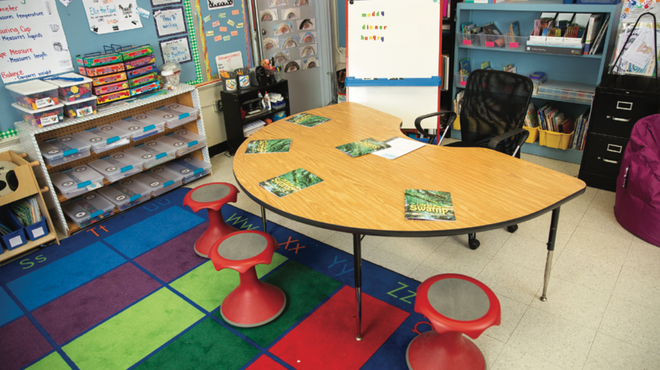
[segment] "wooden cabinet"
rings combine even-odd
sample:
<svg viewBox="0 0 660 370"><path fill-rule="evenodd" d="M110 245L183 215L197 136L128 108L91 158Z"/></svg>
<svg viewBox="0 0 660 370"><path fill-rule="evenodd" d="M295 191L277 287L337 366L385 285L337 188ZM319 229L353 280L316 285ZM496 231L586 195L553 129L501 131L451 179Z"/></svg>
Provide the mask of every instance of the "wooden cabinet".
<svg viewBox="0 0 660 370"><path fill-rule="evenodd" d="M19 155L12 152L0 153L0 160L14 163L19 166L14 169L18 182L18 188L10 194L0 197L0 207L28 197L35 196L43 218L45 219L48 229L41 238L33 240L27 239L26 243L13 249L5 250L0 255L0 261L6 260L34 248L52 241L59 243L56 231L50 218L49 213L42 196L42 192L47 192L52 193L48 187L40 189L33 172L32 166L38 166L38 163L29 163Z"/></svg>
<svg viewBox="0 0 660 370"><path fill-rule="evenodd" d="M16 123L17 132L22 145L29 159L33 161L39 161L40 165L35 168L35 174L39 183L47 185L51 189L55 189L50 177L52 174L78 166L169 134L182 129L186 129L201 135L205 135L203 119L201 115L201 107L197 90L192 86L181 84L171 91L162 90L158 93L132 102L103 109L99 109L98 114L88 116L77 119L67 120L57 124L41 128L37 128L24 122ZM166 129L162 132L98 154L93 153L89 156L55 166L50 166L46 164L39 148L39 143L61 136L75 133L124 119L168 105L174 103L200 109L200 113L197 120L172 129ZM60 203L68 200L54 190L49 192L46 201L56 226L64 233L70 234L81 229L75 224L66 220ZM207 146L191 153L196 157L210 164L210 159ZM104 179L104 186L109 185L108 181Z"/></svg>
<svg viewBox="0 0 660 370"><path fill-rule="evenodd" d="M262 120L271 116L279 112L284 112L284 117L290 116L290 109L288 83L285 79L266 86L252 87L235 91L221 91L221 97L222 107L224 118L229 152L233 155L245 139L244 132L245 125L258 120ZM255 114L250 115L248 111L248 107L252 101L258 104L257 100L260 92L263 97L267 91L269 93L275 92L281 94L284 100L284 105Z"/></svg>

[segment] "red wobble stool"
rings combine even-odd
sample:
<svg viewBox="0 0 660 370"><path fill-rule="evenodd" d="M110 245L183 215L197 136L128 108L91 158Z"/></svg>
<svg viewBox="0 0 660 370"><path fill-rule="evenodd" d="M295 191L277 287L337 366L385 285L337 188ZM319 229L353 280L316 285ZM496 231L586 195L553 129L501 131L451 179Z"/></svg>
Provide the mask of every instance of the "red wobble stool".
<svg viewBox="0 0 660 370"><path fill-rule="evenodd" d="M465 334L476 340L488 327L500 324L501 317L500 304L495 294L487 286L473 278L458 274L440 274L427 279L418 287L415 305L415 311L422 314L429 319L433 329L423 333L413 339L406 350L406 358L409 369L418 370L442 369L483 370L486 366L483 354L473 342L463 336Z"/></svg>
<svg viewBox="0 0 660 370"><path fill-rule="evenodd" d="M238 271L240 275L240 285L226 296L220 308L220 312L224 320L231 325L239 327L254 327L266 324L276 319L283 311L286 305L286 297L283 291L277 287L259 280L256 273L255 264L270 264L274 253L278 246L277 242L271 235L261 231L253 230L245 230L233 233L224 237L214 244L209 256L217 271L228 268Z"/></svg>
<svg viewBox="0 0 660 370"><path fill-rule="evenodd" d="M236 203L238 191L232 184L219 182L201 185L193 189L186 194L183 204L189 206L195 213L202 209L207 209L209 220L209 224L207 229L198 239L195 243L194 248L195 252L200 256L205 258L209 258L209 252L215 243L221 238L239 230L226 224L222 218L221 207L229 202Z"/></svg>

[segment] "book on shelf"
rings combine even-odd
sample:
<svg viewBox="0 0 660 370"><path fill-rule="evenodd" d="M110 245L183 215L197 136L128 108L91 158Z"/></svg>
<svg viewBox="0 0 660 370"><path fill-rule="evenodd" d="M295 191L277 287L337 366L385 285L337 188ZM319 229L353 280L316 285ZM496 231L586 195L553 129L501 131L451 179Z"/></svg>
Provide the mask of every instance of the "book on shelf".
<svg viewBox="0 0 660 370"><path fill-rule="evenodd" d="M514 37L518 37L521 36L520 31L520 25L518 21L515 21L510 24L510 28L509 33L510 31L510 36Z"/></svg>
<svg viewBox="0 0 660 370"><path fill-rule="evenodd" d="M533 128L538 127L539 127L539 121L536 109L533 103L531 101L528 106L527 112L524 121L524 126Z"/></svg>
<svg viewBox="0 0 660 370"><path fill-rule="evenodd" d="M504 47L505 44L502 32L498 28L492 21L482 27L486 36L486 42L492 42L498 47Z"/></svg>
<svg viewBox="0 0 660 370"><path fill-rule="evenodd" d="M406 189L404 194L405 202L405 219L408 220L456 221L451 194L446 192L432 190L412 189Z"/></svg>
<svg viewBox="0 0 660 370"><path fill-rule="evenodd" d="M590 47L589 54L591 55L595 55L598 51L599 50L601 45L604 41L604 35L607 31L610 17L608 13L605 18L595 39Z"/></svg>
<svg viewBox="0 0 660 370"><path fill-rule="evenodd" d="M258 184L273 194L280 198L324 181L322 179L310 172L302 168L297 169L264 181Z"/></svg>
<svg viewBox="0 0 660 370"><path fill-rule="evenodd" d="M471 73L470 62L469 58L465 58L460 61L459 64L460 70L459 68L460 74L461 75L466 76L470 74Z"/></svg>
<svg viewBox="0 0 660 370"><path fill-rule="evenodd" d="M354 158L374 152L380 150L385 149L390 147L390 145L386 143L372 139L373 138L368 138L359 141L353 142L338 146L336 148Z"/></svg>
<svg viewBox="0 0 660 370"><path fill-rule="evenodd" d="M586 35L584 51L584 55L588 55L594 41L597 36L603 18L603 14L599 13L594 13L596 14L591 14L588 25L586 31Z"/></svg>

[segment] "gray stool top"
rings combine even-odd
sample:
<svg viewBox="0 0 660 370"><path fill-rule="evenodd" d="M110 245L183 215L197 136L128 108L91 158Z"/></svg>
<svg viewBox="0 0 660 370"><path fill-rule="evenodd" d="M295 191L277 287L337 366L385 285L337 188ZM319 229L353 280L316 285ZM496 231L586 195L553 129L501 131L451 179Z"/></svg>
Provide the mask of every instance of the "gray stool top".
<svg viewBox="0 0 660 370"><path fill-rule="evenodd" d="M229 194L231 189L227 185L221 184L211 184L209 185L203 186L197 189L195 189L191 195L191 199L196 202L212 202L223 198Z"/></svg>
<svg viewBox="0 0 660 370"><path fill-rule="evenodd" d="M453 278L449 278L440 280L432 284L428 291L428 300L432 307L440 314L451 319L459 321L469 321L478 319L484 316L488 311L490 307L490 302L488 296L480 287L473 283L465 280Z"/></svg>
<svg viewBox="0 0 660 370"><path fill-rule="evenodd" d="M224 240L218 247L218 252L221 257L230 260L245 260L256 256L264 251L267 247L268 241L264 236L254 233L244 233L240 234L236 234Z"/></svg>

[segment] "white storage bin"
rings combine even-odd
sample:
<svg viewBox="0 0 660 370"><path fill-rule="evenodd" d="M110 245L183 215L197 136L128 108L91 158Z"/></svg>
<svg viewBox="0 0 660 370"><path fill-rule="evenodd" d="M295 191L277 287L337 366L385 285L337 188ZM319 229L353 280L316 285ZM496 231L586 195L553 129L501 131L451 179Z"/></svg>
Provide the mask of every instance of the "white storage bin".
<svg viewBox="0 0 660 370"><path fill-rule="evenodd" d="M133 177L136 180L150 187L152 197L158 196L166 192L174 189L182 185L183 176L162 166L158 166L147 172L139 174Z"/></svg>
<svg viewBox="0 0 660 370"><path fill-rule="evenodd" d="M90 144L92 152L97 153L101 153L114 148L125 145L130 143L130 133L129 133L118 128L114 128L109 125L99 127L72 134L77 138L82 141Z"/></svg>
<svg viewBox="0 0 660 370"><path fill-rule="evenodd" d="M110 182L114 182L142 171L143 169L143 160L140 158L134 157L123 152L120 152L91 162L87 164L100 173Z"/></svg>
<svg viewBox="0 0 660 370"><path fill-rule="evenodd" d="M149 169L153 167L176 158L176 149L172 146L161 142L161 139L150 141L138 146L125 150L125 153L142 159L144 168Z"/></svg>
<svg viewBox="0 0 660 370"><path fill-rule="evenodd" d="M39 144L40 150L47 164L51 166L55 166L82 158L86 157L90 155L90 144L83 142L71 135L67 135L57 138L48 140Z"/></svg>
<svg viewBox="0 0 660 370"><path fill-rule="evenodd" d="M62 210L75 224L82 228L99 221L114 214L114 205L95 191L94 191L62 204Z"/></svg>
<svg viewBox="0 0 660 370"><path fill-rule="evenodd" d="M117 183L99 190L98 193L100 194L115 205L119 211L123 211L146 201L150 199L151 189L147 186L131 178L121 180Z"/></svg>
<svg viewBox="0 0 660 370"><path fill-rule="evenodd" d="M166 127L171 129L182 125L189 122L197 120L199 112L198 108L193 108L176 103L152 111L146 112L146 114L166 121Z"/></svg>
<svg viewBox="0 0 660 370"><path fill-rule="evenodd" d="M23 107L13 102L11 106L18 110L24 121L36 127L40 128L52 125L63 121L64 117L64 104L59 104L52 106L35 110Z"/></svg>
<svg viewBox="0 0 660 370"><path fill-rule="evenodd" d="M14 99L15 103L30 110L37 110L58 105L59 101L58 96L58 86L48 82L40 80L32 80L30 81L7 85L4 87L11 92L10 93Z"/></svg>
<svg viewBox="0 0 660 370"><path fill-rule="evenodd" d="M167 136L178 141L179 143L176 144L177 148L177 156L182 156L186 154L201 148L205 147L207 144L207 138L204 136L188 130L182 129L184 130L179 130L172 134ZM180 142L184 142L182 146Z"/></svg>
<svg viewBox="0 0 660 370"><path fill-rule="evenodd" d="M186 157L179 158L173 161L164 164L165 167L173 171L178 172L184 176L182 180L183 184L189 183L197 179L210 173L212 165L211 164L192 156L184 156Z"/></svg>
<svg viewBox="0 0 660 370"><path fill-rule="evenodd" d="M103 176L87 165L81 165L68 170L51 175L51 180L53 184L65 198L70 199L95 189L101 188L103 185Z"/></svg>
<svg viewBox="0 0 660 370"><path fill-rule="evenodd" d="M127 119L114 122L111 125L122 129L129 132L132 140L136 141L164 131L165 121L161 119L143 114L144 115L138 115Z"/></svg>

